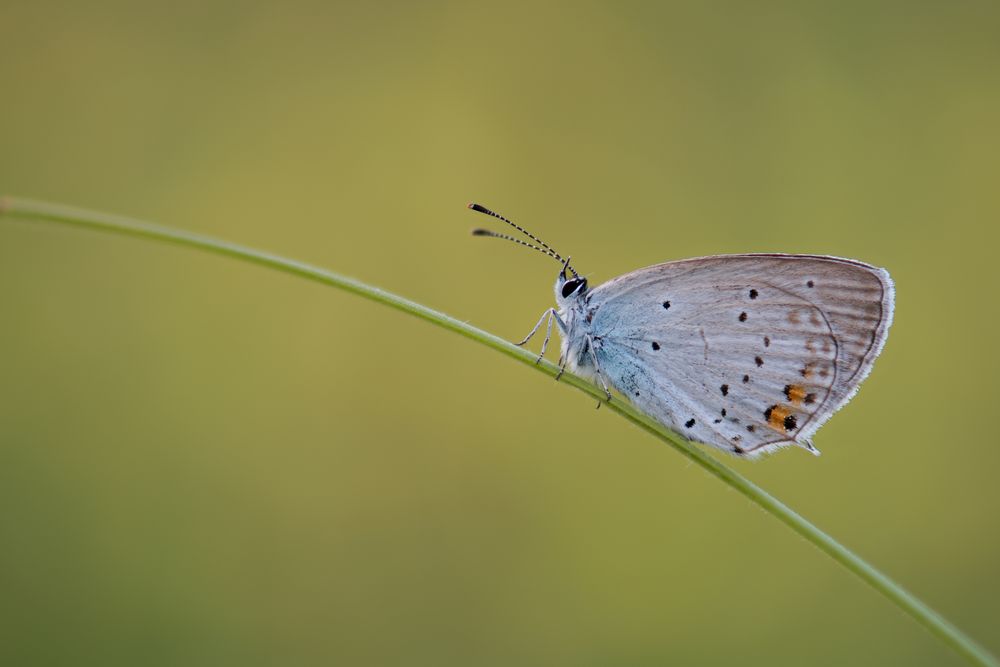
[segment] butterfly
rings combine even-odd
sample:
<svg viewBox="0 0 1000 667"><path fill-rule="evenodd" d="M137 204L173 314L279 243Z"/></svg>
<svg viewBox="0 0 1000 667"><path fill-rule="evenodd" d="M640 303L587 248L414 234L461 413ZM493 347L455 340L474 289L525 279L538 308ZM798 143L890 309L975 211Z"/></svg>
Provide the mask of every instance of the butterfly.
<svg viewBox="0 0 1000 667"><path fill-rule="evenodd" d="M468 207L504 221L528 237L531 242L485 229L473 230L475 235L506 239L545 253L563 264L554 286L556 307L548 309L519 345L524 345L547 323L539 361L544 357L554 323L562 340L559 377L566 369L598 383L611 401L613 389L655 420L688 438L741 457L754 457L793 444L819 455L811 440L817 429L854 396L884 346L893 317L894 285L887 271L859 261L819 255L775 254L720 255L668 262L632 271L592 288L570 263L541 240L499 214L475 203Z"/></svg>

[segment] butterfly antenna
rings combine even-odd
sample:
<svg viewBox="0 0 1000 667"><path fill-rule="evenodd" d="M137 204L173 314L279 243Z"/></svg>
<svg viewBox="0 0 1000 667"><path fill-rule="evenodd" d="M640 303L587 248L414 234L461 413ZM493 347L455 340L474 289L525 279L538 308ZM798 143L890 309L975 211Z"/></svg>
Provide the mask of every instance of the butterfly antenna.
<svg viewBox="0 0 1000 667"><path fill-rule="evenodd" d="M515 243L538 251L555 259L565 266L565 261L562 257L546 248L543 248L506 234L495 232L491 230L480 228L476 228L472 230L472 235L477 236L482 236L496 238L510 241Z"/></svg>
<svg viewBox="0 0 1000 667"><path fill-rule="evenodd" d="M564 271L568 268L576 278L580 276L569 263L569 258L565 259L546 243L526 230L505 217L491 210L476 203L470 203L467 208L496 218L510 225L538 244L535 245L509 235L497 233L484 229L474 229L472 233L477 236L483 236L504 239L541 252L554 258L564 265Z"/></svg>

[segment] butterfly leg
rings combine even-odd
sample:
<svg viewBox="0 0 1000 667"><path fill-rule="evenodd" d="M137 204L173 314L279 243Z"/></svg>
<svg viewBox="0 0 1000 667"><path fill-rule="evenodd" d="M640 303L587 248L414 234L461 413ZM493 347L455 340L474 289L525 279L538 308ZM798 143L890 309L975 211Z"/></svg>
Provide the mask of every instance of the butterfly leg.
<svg viewBox="0 0 1000 667"><path fill-rule="evenodd" d="M522 341L513 343L518 346L523 346L533 337L546 319L549 318L548 333L546 337L546 343L551 333L551 324L553 315L555 315L555 309L550 308L544 312L536 324L529 333Z"/></svg>
<svg viewBox="0 0 1000 667"><path fill-rule="evenodd" d="M555 377L555 380L558 381L564 373L567 365L568 359L561 356L559 362L559 370Z"/></svg>
<svg viewBox="0 0 1000 667"><path fill-rule="evenodd" d="M588 345L588 351L593 362L597 377L599 380L602 387L606 394L608 403L612 400L612 395L606 382L598 361L592 337L588 335L586 338Z"/></svg>
<svg viewBox="0 0 1000 667"><path fill-rule="evenodd" d="M540 353L536 361L536 364L540 363L544 357L549 342L551 338L553 320L558 317L553 309L548 310L548 321L546 329L546 334L541 347Z"/></svg>

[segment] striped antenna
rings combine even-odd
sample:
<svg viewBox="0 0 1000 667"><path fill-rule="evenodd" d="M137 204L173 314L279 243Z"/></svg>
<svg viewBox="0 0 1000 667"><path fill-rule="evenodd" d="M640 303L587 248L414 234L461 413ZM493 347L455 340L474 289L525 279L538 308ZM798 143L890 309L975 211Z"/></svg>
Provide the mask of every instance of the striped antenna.
<svg viewBox="0 0 1000 667"><path fill-rule="evenodd" d="M476 203L470 203L467 208L494 217L510 225L538 244L534 245L509 235L503 234L480 228L472 231L472 235L504 239L535 250L552 257L564 265L564 271L568 268L577 279L579 275L569 263L569 258L565 259L546 243L526 230L505 217L491 210Z"/></svg>

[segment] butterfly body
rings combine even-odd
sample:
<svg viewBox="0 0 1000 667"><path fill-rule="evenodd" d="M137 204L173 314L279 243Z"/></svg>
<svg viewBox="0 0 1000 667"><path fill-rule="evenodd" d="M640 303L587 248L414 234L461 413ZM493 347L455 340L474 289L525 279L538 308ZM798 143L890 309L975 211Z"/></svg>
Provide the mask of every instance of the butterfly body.
<svg viewBox="0 0 1000 667"><path fill-rule="evenodd" d="M659 422L693 439L738 455L755 456L793 443L817 453L809 439L819 426L853 396L885 342L893 311L893 285L886 271L857 261L823 256L773 254L717 256L670 262L631 272L589 290L585 278L559 276L555 288L558 308L554 314L562 340L562 362L571 370L615 390Z"/></svg>

